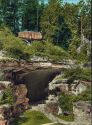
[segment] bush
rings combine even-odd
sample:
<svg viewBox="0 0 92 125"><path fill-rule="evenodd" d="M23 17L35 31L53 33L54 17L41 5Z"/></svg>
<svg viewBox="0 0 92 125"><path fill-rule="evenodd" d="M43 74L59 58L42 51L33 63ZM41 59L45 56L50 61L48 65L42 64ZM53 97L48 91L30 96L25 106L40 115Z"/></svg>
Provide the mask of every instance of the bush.
<svg viewBox="0 0 92 125"><path fill-rule="evenodd" d="M73 83L75 79L76 80L80 80L91 81L91 70L89 69L85 69L78 67L74 68L72 68L67 70L64 72L64 76L63 77L68 79L68 83Z"/></svg>
<svg viewBox="0 0 92 125"><path fill-rule="evenodd" d="M85 69L83 69L82 72L82 80L91 81L91 69L87 68Z"/></svg>
<svg viewBox="0 0 92 125"><path fill-rule="evenodd" d="M65 113L63 112L68 112L70 114L74 113L73 112L73 103L71 98L70 95L64 93L63 92L59 98L59 105L62 110L63 114Z"/></svg>
<svg viewBox="0 0 92 125"><path fill-rule="evenodd" d="M9 87L5 89L2 97L1 100L0 104L8 104L13 105L14 104L14 100L15 100L13 95L13 91L11 87Z"/></svg>
<svg viewBox="0 0 92 125"><path fill-rule="evenodd" d="M73 102L76 102L81 100L82 101L91 101L91 88L87 88L87 90L82 92L83 93L76 95L78 96L73 96L72 99L73 97Z"/></svg>
<svg viewBox="0 0 92 125"><path fill-rule="evenodd" d="M42 55L43 52L44 54L44 48L45 50L44 44L40 41L41 42L37 41L34 41L33 44L32 42L30 46L26 46L25 51L27 53L31 55L35 55L38 56Z"/></svg>
<svg viewBox="0 0 92 125"><path fill-rule="evenodd" d="M42 57L46 57L51 60L54 61L62 61L60 60L64 59L68 58L68 56L67 52L62 49L61 47L55 46L51 43L47 42L43 42L45 43L41 42L35 41L29 46L26 46L26 47L25 51L31 55L42 56Z"/></svg>
<svg viewBox="0 0 92 125"><path fill-rule="evenodd" d="M0 42L1 40L3 50L7 51L7 55L8 55L14 58L21 59L28 59L29 57L28 53L25 53L24 49L25 51L25 46L26 46L24 42L19 38L14 36L9 29L4 27L4 29L3 27L0 31Z"/></svg>
<svg viewBox="0 0 92 125"><path fill-rule="evenodd" d="M78 63L82 63L80 62L84 63L87 62L89 57L87 53L88 49L90 51L88 48L88 46L89 45L85 44L81 47L81 50L79 54L77 55L77 59Z"/></svg>
<svg viewBox="0 0 92 125"><path fill-rule="evenodd" d="M61 61L61 60L69 58L68 57L68 55L66 51L62 48L58 46L54 46L52 43L48 42L46 42L45 45L45 55L53 61L58 62L56 61Z"/></svg>
<svg viewBox="0 0 92 125"><path fill-rule="evenodd" d="M67 116L63 115L57 115L59 116L56 116L62 120L70 122L73 122L74 120L74 114L72 114Z"/></svg>

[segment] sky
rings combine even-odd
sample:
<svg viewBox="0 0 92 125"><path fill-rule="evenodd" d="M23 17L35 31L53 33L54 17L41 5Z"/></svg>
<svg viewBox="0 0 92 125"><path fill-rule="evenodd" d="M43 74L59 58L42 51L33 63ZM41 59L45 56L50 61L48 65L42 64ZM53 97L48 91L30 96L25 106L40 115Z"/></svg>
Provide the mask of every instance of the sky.
<svg viewBox="0 0 92 125"><path fill-rule="evenodd" d="M63 0L66 2L72 3L76 3L80 1L78 0ZM45 0L46 4L48 0Z"/></svg>
<svg viewBox="0 0 92 125"><path fill-rule="evenodd" d="M63 0L66 2L72 3L76 3L80 1L78 0Z"/></svg>

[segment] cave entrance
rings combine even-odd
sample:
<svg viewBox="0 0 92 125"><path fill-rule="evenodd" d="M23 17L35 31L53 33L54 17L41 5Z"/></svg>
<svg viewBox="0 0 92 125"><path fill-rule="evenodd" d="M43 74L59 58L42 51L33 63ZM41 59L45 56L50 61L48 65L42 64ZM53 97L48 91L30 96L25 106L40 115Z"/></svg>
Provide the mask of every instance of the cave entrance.
<svg viewBox="0 0 92 125"><path fill-rule="evenodd" d="M28 90L28 97L30 100L30 102L37 102L44 99L48 96L49 91L48 87L50 82L55 78L55 76L60 74L61 73L61 69L51 68L47 68L45 69L36 69L32 71L31 70L27 72L26 70L26 72L22 71L13 71L12 74L12 79L14 83L18 85L19 84L25 84Z"/></svg>

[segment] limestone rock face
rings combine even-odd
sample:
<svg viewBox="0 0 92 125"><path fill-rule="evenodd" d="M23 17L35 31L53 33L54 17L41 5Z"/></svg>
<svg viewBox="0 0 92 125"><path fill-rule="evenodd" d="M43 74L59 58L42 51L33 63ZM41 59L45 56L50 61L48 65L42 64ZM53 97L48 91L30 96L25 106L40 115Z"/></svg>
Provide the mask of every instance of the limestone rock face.
<svg viewBox="0 0 92 125"><path fill-rule="evenodd" d="M26 85L22 84L18 84L20 85L15 85L14 90L15 100L16 98L15 103L16 105L20 105L24 106L24 109L27 109L28 105L29 107L28 101L29 103L29 99L25 96L27 96L27 90Z"/></svg>
<svg viewBox="0 0 92 125"><path fill-rule="evenodd" d="M26 85L22 84L18 85L16 85L15 88L15 96L21 97L25 97L27 94L27 90Z"/></svg>

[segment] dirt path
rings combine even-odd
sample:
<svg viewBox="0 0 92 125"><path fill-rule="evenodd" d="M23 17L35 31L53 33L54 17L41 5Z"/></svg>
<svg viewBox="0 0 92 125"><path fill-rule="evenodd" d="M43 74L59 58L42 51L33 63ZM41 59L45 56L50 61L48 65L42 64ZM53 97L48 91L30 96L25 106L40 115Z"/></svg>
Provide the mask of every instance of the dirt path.
<svg viewBox="0 0 92 125"><path fill-rule="evenodd" d="M91 119L87 117L86 116L82 111L76 109L75 116L75 120L72 122L65 121L60 119L61 118L58 118L53 115L49 113L47 114L44 110L44 104L39 104L36 106L32 106L32 109L30 110L35 110L40 111L46 115L53 123L43 124L44 125L53 125L55 123L60 123L66 125L91 125Z"/></svg>
<svg viewBox="0 0 92 125"><path fill-rule="evenodd" d="M57 123L55 122L56 123L52 123L42 124L43 125L53 125Z"/></svg>
<svg viewBox="0 0 92 125"><path fill-rule="evenodd" d="M60 119L49 113L46 113L44 110L44 104L38 104L38 106L32 106L32 109L30 110L34 110L39 111L43 113L45 113L43 114L53 122L52 125L55 123L60 123L66 125L71 125L71 122L68 122ZM46 124L49 125L49 124L50 123Z"/></svg>

